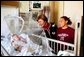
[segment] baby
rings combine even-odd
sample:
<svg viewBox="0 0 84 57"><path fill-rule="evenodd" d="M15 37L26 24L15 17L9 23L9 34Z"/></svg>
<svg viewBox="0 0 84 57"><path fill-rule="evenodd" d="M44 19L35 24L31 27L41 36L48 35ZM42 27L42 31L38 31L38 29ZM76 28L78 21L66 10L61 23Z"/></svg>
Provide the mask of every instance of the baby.
<svg viewBox="0 0 84 57"><path fill-rule="evenodd" d="M15 49L17 51L21 51L22 47L27 43L26 39L25 39L22 37L16 34L13 34L12 37L12 45Z"/></svg>

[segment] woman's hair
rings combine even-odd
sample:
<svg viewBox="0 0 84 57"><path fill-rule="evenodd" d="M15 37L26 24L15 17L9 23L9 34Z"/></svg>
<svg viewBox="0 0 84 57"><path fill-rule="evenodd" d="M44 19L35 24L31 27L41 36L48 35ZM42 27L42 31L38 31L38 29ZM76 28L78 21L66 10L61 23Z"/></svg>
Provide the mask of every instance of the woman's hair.
<svg viewBox="0 0 84 57"><path fill-rule="evenodd" d="M71 20L69 20L71 19L66 16L62 16L61 18L62 18L66 21L68 21L67 24L70 25L72 24Z"/></svg>
<svg viewBox="0 0 84 57"><path fill-rule="evenodd" d="M39 15L37 18L37 22L40 18L41 19L44 21L48 22L48 21L47 17L43 14Z"/></svg>

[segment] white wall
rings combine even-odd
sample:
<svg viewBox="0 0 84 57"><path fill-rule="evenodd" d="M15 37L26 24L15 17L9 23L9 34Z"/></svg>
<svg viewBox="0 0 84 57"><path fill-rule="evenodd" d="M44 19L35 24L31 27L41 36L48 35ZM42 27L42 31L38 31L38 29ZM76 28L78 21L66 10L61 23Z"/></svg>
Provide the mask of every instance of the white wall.
<svg viewBox="0 0 84 57"><path fill-rule="evenodd" d="M70 17L70 18L72 22L72 23L71 27L75 28L75 24L76 22L80 22L81 20L81 16L83 16L83 1L59 1L59 5L58 16L58 27L60 27L59 22L59 20L61 16L65 16Z"/></svg>
<svg viewBox="0 0 84 57"><path fill-rule="evenodd" d="M74 29L75 25L75 21L76 22L81 20L81 16L83 16L83 1L64 1L64 15L70 17L72 22L73 22L72 26Z"/></svg>
<svg viewBox="0 0 84 57"><path fill-rule="evenodd" d="M29 1L20 1L20 12L23 13L28 13L29 11Z"/></svg>
<svg viewBox="0 0 84 57"><path fill-rule="evenodd" d="M4 7L6 6L1 6L1 34L5 35L6 37L9 32L10 32L5 21L4 20L4 16L8 15L12 15L17 16L18 14L18 8L12 7L6 7L8 6Z"/></svg>

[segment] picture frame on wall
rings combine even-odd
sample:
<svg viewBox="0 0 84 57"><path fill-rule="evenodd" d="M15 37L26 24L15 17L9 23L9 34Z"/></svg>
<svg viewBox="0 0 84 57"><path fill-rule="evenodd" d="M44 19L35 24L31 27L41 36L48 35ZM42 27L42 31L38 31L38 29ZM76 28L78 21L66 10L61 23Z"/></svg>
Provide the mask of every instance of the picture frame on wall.
<svg viewBox="0 0 84 57"><path fill-rule="evenodd" d="M42 2L40 1L30 1L30 6L31 10L42 10L43 8Z"/></svg>

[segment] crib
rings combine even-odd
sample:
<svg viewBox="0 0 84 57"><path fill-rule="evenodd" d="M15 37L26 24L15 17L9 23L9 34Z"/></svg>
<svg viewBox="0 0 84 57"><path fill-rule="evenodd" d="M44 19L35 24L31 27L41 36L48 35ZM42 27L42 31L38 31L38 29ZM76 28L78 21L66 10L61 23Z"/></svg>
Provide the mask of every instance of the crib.
<svg viewBox="0 0 84 57"><path fill-rule="evenodd" d="M46 40L46 42L43 43L45 44L46 43L47 46L51 48L51 49L53 52L54 54L55 52L58 53L60 51L68 51L72 53L73 55L71 56L76 56L75 48L76 50L76 48L74 44L64 42L57 40L52 39L44 37L37 35L33 34L31 35L39 38L40 38L44 40ZM51 43L49 45L49 40ZM68 48L71 47L71 49ZM60 45L60 49L59 47ZM52 44L53 44L53 45L52 46ZM51 46L52 47L50 47L50 46ZM52 50L52 48L53 48L53 49ZM56 55L57 55L57 54L56 53Z"/></svg>

